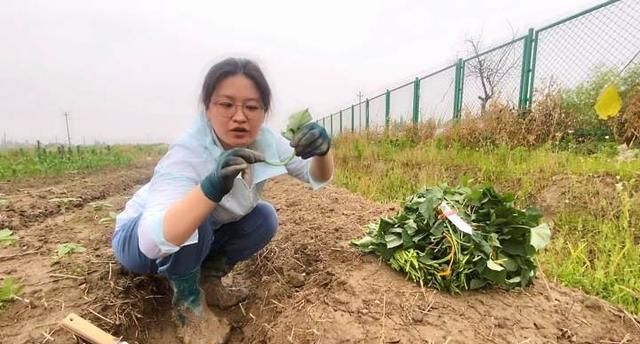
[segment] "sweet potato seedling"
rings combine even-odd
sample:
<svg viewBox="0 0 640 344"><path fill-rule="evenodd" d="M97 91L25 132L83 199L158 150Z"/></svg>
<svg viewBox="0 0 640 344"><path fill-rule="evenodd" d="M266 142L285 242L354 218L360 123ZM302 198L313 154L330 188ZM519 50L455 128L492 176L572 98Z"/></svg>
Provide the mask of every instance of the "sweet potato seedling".
<svg viewBox="0 0 640 344"><path fill-rule="evenodd" d="M5 229L0 230L0 246L4 246L4 247L12 245L16 242L17 242L18 238L16 235L14 235L12 231L7 228L3 228Z"/></svg>
<svg viewBox="0 0 640 344"><path fill-rule="evenodd" d="M48 201L57 204L62 209L63 215L63 221L66 221L66 211L74 202L78 202L82 200L79 198L74 198L71 197L67 198L53 198Z"/></svg>
<svg viewBox="0 0 640 344"><path fill-rule="evenodd" d="M84 252L86 249L82 246L80 244L74 243L66 243L62 244L59 244L57 248L56 253L58 259L71 255L71 254Z"/></svg>
<svg viewBox="0 0 640 344"><path fill-rule="evenodd" d="M301 128L312 120L312 117L308 109L304 109L289 116L288 123L286 128L281 134L290 141L294 138L295 135ZM264 163L274 166L283 166L287 164L292 161L295 157L295 153L292 153L292 155L283 161L264 161Z"/></svg>
<svg viewBox="0 0 640 344"><path fill-rule="evenodd" d="M457 292L489 286L498 286L511 288L528 286L532 281L538 268L533 256L548 244L551 235L549 226L541 221L542 215L535 209L520 210L513 206L513 196L498 194L491 185L473 185L464 182L456 188L443 185L428 187L411 196L404 202L402 211L394 217L381 219L368 225L368 230L364 238L351 242L363 251L377 254L394 269L406 273L408 278L423 285L451 292Z"/></svg>
<svg viewBox="0 0 640 344"><path fill-rule="evenodd" d="M17 299L21 299L19 295L24 287L13 278L9 277L4 279L0 288L0 309L4 308L5 305L9 302Z"/></svg>

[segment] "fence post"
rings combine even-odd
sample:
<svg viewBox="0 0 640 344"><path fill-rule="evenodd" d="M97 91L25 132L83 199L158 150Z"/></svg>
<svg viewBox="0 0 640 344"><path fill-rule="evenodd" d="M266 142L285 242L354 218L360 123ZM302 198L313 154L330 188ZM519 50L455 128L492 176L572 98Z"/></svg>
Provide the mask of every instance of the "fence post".
<svg viewBox="0 0 640 344"><path fill-rule="evenodd" d="M364 103L361 100L358 105L358 131L361 132L363 131L363 127L362 108Z"/></svg>
<svg viewBox="0 0 640 344"><path fill-rule="evenodd" d="M532 71L531 65L532 59L534 30L530 28L526 37L524 41L523 56L521 74L521 79L519 99L519 109L521 113L528 109L530 104L529 93L531 71Z"/></svg>
<svg viewBox="0 0 640 344"><path fill-rule="evenodd" d="M366 101L365 112L365 125L367 132L369 129L369 100L367 97Z"/></svg>
<svg viewBox="0 0 640 344"><path fill-rule="evenodd" d="M334 137L333 130L333 119L334 115L332 115L334 114L330 115L330 121L331 133L331 137Z"/></svg>
<svg viewBox="0 0 640 344"><path fill-rule="evenodd" d="M420 83L420 79L416 76L414 83L413 104L413 125L417 125L419 121L419 103Z"/></svg>
<svg viewBox="0 0 640 344"><path fill-rule="evenodd" d="M464 75L464 59L459 59L456 65L455 80L454 94L454 98L453 119L460 119L461 115L462 103L463 97Z"/></svg>
<svg viewBox="0 0 640 344"><path fill-rule="evenodd" d="M355 122L354 109L354 105L352 105L351 108L351 132L354 133L355 131Z"/></svg>
<svg viewBox="0 0 640 344"><path fill-rule="evenodd" d="M535 31L535 35L533 36L531 45L532 45L531 59L530 68L530 73L528 82L529 82L527 99L529 108L533 103L534 86L535 78L536 63L537 57L537 53L539 41L539 31Z"/></svg>
<svg viewBox="0 0 640 344"><path fill-rule="evenodd" d="M343 113L341 109L339 115L340 116L339 125L340 123L339 128L339 134L342 134L343 130Z"/></svg>
<svg viewBox="0 0 640 344"><path fill-rule="evenodd" d="M391 99L389 90L387 88L385 95L385 130L388 130L390 121L390 103Z"/></svg>

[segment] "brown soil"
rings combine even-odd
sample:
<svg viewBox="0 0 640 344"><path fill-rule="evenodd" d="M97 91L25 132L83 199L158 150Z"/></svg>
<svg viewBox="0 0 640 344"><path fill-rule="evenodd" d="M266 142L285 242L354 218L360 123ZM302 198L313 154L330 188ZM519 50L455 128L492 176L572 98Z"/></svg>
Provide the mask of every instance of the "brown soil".
<svg viewBox="0 0 640 344"><path fill-rule="evenodd" d="M229 343L583 343L640 343L640 327L621 311L599 300L540 279L530 288L515 291L489 290L454 296L421 288L369 255L362 254L349 246L349 240L360 236L364 225L381 216L397 212L397 206L374 203L334 186L315 193L291 178L283 177L270 183L264 197L275 204L280 216L280 229L274 241L256 257L240 265L225 282L246 287L252 292L248 300L230 309L215 311L235 326ZM122 274L114 259L109 245L113 226L97 224L111 210L119 211L138 185L149 179L153 166L148 164L133 168L98 172L58 179L54 185L38 183L1 189L10 203L1 213L2 224L14 230L20 238L18 245L0 249L0 278L15 277L25 285L21 298L10 303L0 312L0 343L74 343L74 338L57 324L70 312L75 312L104 329L132 343L179 343L171 318L170 293L163 279ZM60 259L54 259L57 244L74 241L88 250ZM54 197L73 197L82 199L64 212L47 200ZM95 210L88 202L101 200L113 205L113 209Z"/></svg>
<svg viewBox="0 0 640 344"><path fill-rule="evenodd" d="M587 212L600 215L605 214L617 215L611 213L611 209L621 209L620 196L616 188L616 184L619 183L615 176L604 175L598 176L587 176L555 175L543 188L539 193L535 200L536 206L540 208L545 215L552 216L558 213L566 211L571 211L579 213L583 213Z"/></svg>

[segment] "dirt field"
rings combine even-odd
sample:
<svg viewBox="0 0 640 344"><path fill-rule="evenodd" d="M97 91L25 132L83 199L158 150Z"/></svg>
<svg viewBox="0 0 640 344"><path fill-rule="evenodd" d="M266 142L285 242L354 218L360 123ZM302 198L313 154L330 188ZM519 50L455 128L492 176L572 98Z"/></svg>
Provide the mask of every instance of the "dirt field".
<svg viewBox="0 0 640 344"><path fill-rule="evenodd" d="M515 291L488 290L453 296L421 288L379 262L375 257L360 253L348 246L348 241L361 235L363 225L383 215L395 212L397 206L374 203L334 186L315 193L297 181L284 177L271 182L264 197L275 204L280 216L280 227L276 239L256 257L240 265L229 278L229 282L247 287L253 292L246 302L227 310L217 310L235 326L230 343L575 343L640 343L640 328L634 320L601 301L539 279L532 288ZM9 227L20 237L18 245L0 249L0 277L14 276L24 284L23 301L16 300L0 311L0 343L73 343L78 342L57 324L70 312L76 312L130 343L179 343L170 316L170 292L162 279L122 274L109 248L113 225L100 225L97 220L106 217L110 209L94 209L90 202L105 201L119 211L130 195L151 176L153 165L148 162L130 168L10 184L0 184L0 194L10 202L0 213L0 228ZM81 243L88 250L58 260L54 257L57 245L66 242ZM49 199L78 197L64 210Z"/></svg>

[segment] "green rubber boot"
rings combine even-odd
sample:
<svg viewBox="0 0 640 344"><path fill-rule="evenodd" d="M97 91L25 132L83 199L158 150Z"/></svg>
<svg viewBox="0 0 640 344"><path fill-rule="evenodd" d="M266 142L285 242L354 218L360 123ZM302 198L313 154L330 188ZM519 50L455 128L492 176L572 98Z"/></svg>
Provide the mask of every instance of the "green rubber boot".
<svg viewBox="0 0 640 344"><path fill-rule="evenodd" d="M247 299L249 292L245 288L239 287L228 287L223 284L222 278L228 274L233 269L233 265L228 264L226 257L222 255L213 255L202 264L202 287L205 293L207 305L224 309L234 306Z"/></svg>
<svg viewBox="0 0 640 344"><path fill-rule="evenodd" d="M223 344L227 342L231 331L231 327L225 319L214 314L207 306L204 301L204 294L199 285L200 271L196 270L191 274L177 278L168 279L173 292L173 297L172 302L175 308L174 311L178 329L178 336L182 339L184 344Z"/></svg>

